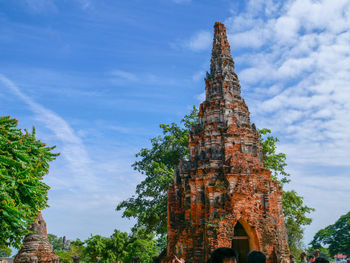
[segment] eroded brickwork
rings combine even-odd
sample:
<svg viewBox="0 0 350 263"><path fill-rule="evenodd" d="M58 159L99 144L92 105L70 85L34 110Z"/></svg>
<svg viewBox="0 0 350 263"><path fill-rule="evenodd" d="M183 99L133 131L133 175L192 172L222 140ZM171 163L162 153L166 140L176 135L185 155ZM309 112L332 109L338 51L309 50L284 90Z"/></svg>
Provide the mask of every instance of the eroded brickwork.
<svg viewBox="0 0 350 263"><path fill-rule="evenodd" d="M230 247L239 242L247 242L249 250L256 249L263 251L270 262L288 262L289 254L281 200L282 189L275 180L271 180L271 172L263 167L261 144L258 132L254 124L251 124L248 108L241 96L241 89L238 78L234 71L234 62L231 56L225 28L223 24L217 22L214 27L214 36L210 71L205 78L206 90L206 100L200 105L199 124L190 130L189 139L190 157L189 161L182 161L174 177L174 184L169 188L168 197L168 238L167 257L163 262L171 259L173 254L183 258L188 262L205 262L214 249L220 247ZM235 233L235 226L240 226L243 234Z"/></svg>
<svg viewBox="0 0 350 263"><path fill-rule="evenodd" d="M40 212L35 223L33 223L30 229L33 233L28 234L24 239L22 247L14 259L14 263L59 263L59 258L53 251L50 244L47 235L47 231L46 224Z"/></svg>

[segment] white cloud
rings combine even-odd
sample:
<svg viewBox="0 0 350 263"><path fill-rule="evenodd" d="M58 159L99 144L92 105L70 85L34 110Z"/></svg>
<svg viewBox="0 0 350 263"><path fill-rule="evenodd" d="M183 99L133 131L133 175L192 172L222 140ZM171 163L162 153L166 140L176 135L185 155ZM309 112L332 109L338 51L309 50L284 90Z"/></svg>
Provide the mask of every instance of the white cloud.
<svg viewBox="0 0 350 263"><path fill-rule="evenodd" d="M350 1L339 1L326 0L315 1L307 0L297 0L284 2L260 1L249 1L246 11L226 19L233 58L237 54L236 63L245 65L238 74L242 83L242 91L250 91L247 100L254 120L258 126L271 128L281 141L279 150L287 153L289 163L293 164L291 173L295 176L291 185L305 195L307 203L313 204L317 209L313 216L317 218L308 233L309 239L316 230L333 222L324 216L331 210L339 210L338 217L343 212L349 197L344 191L340 193L338 189L343 189L340 182L349 183L348 175L338 173L342 167L350 168L350 132L350 51ZM320 167L325 166L332 170L330 174L322 172L312 177L305 171L305 167ZM316 197L331 196L331 202L318 202Z"/></svg>
<svg viewBox="0 0 350 263"><path fill-rule="evenodd" d="M151 131L141 127L129 127L117 125L113 125L111 126L105 127L111 130L115 131L119 133L131 135L137 135L152 136L153 134Z"/></svg>
<svg viewBox="0 0 350 263"><path fill-rule="evenodd" d="M93 4L91 0L77 0L83 10L93 9L91 8L93 8Z"/></svg>
<svg viewBox="0 0 350 263"><path fill-rule="evenodd" d="M116 77L119 78L124 79L130 81L137 81L138 79L138 77L134 74L133 73L121 70L115 70L111 72L111 75Z"/></svg>
<svg viewBox="0 0 350 263"><path fill-rule="evenodd" d="M196 98L200 104L201 103L205 100L205 92L202 93L196 96Z"/></svg>
<svg viewBox="0 0 350 263"><path fill-rule="evenodd" d="M195 81L203 80L205 75L205 71L199 71L195 73L192 75L192 80Z"/></svg>
<svg viewBox="0 0 350 263"><path fill-rule="evenodd" d="M106 73L109 75L111 81L115 84L121 85L125 84L134 83L150 84L155 85L177 85L178 83L177 79L170 78L166 76L157 75L150 73L145 72L137 73L116 69Z"/></svg>
<svg viewBox="0 0 350 263"><path fill-rule="evenodd" d="M21 91L11 80L0 74L0 81L16 95L20 99L27 104L34 113L36 120L44 124L44 126L52 132L58 140L62 143L61 156L66 159L67 162L72 173L71 184L70 182L71 187L81 187L89 189L96 187L96 179L92 173L90 166L91 166L91 161L85 148L84 144L67 122L55 113L39 104L35 102Z"/></svg>
<svg viewBox="0 0 350 263"><path fill-rule="evenodd" d="M306 243L310 242L314 234L319 230L334 222L342 215L348 212L349 208L347 200L350 200L350 192L347 187L350 183L350 177L347 173L333 174L329 174L329 171L320 169L313 169L310 166L308 170L303 166L292 166L293 176L293 180L298 182L298 184L291 185L288 189L293 189L300 193L302 193L308 205L316 209L316 211L312 213L313 223L305 228L307 240Z"/></svg>
<svg viewBox="0 0 350 263"><path fill-rule="evenodd" d="M24 2L31 12L37 13L50 12L57 12L57 8L53 0L25 0Z"/></svg>
<svg viewBox="0 0 350 263"><path fill-rule="evenodd" d="M298 35L299 25L299 21L296 19L292 17L281 17L276 20L275 25L275 30L276 34L278 34L280 42L281 41L292 41L297 39Z"/></svg>
<svg viewBox="0 0 350 263"><path fill-rule="evenodd" d="M232 48L257 48L261 47L264 43L266 38L266 33L263 32L257 29L251 29L251 30L243 32L239 32L235 34L231 35L231 34L228 35L228 39Z"/></svg>
<svg viewBox="0 0 350 263"><path fill-rule="evenodd" d="M211 45L212 41L212 34L208 31L199 31L190 39L184 44L184 46L194 51L201 51L209 49Z"/></svg>
<svg viewBox="0 0 350 263"><path fill-rule="evenodd" d="M49 232L62 236L66 235L70 238L88 238L89 233L108 235L112 234L113 229L117 228L128 232L133 221L121 220L121 214L115 212L115 208L118 203L130 196L130 192L134 191L136 184L142 179L141 175L132 170L131 165L134 159L134 155L137 150L134 145L122 146L107 145L103 148L84 144L76 131L60 116L36 102L5 76L0 73L0 86L6 90L20 101L28 106L29 112L33 113L37 129L37 133L45 136L40 136L46 143L49 139L58 145L57 150L62 154L50 164L50 174L43 179L52 188L49 192L49 201L50 207L43 212L48 225ZM124 127L109 127L124 132L130 132ZM148 132L140 128L135 133ZM85 227L89 226L88 232ZM103 220L103 224L98 223Z"/></svg>
<svg viewBox="0 0 350 263"><path fill-rule="evenodd" d="M189 3L193 0L172 0L174 3L179 4Z"/></svg>

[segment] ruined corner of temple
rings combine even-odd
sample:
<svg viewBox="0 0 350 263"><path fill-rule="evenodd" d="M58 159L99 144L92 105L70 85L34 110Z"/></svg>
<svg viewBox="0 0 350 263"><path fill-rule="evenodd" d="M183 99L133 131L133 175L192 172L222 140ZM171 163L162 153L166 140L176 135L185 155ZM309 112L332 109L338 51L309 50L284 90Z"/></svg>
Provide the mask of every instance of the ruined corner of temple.
<svg viewBox="0 0 350 263"><path fill-rule="evenodd" d="M216 22L214 28L214 35L210 69L206 76L205 81L206 99L200 106L198 124L192 127L189 133L189 142L190 156L189 160L181 162L174 176L174 181L168 191L168 233L167 255L163 257L162 262L169 262L175 255L184 259L188 262L206 262L214 249L221 247L232 247L239 253L239 263L247 263L247 253L252 250L260 250L267 256L267 260L272 263L289 262L289 251L282 207L282 189L278 182L271 178L271 172L264 168L262 160L262 147L258 130L250 120L250 114L247 106L241 95L241 88L238 77L234 71L234 62L232 58L224 24Z"/></svg>
<svg viewBox="0 0 350 263"><path fill-rule="evenodd" d="M35 222L30 227L31 232L24 238L22 247L19 251L17 255L15 256L14 263L59 263L60 261L59 256L54 253L52 249L51 245L48 239L47 232L46 223L43 218L41 212L37 218Z"/></svg>

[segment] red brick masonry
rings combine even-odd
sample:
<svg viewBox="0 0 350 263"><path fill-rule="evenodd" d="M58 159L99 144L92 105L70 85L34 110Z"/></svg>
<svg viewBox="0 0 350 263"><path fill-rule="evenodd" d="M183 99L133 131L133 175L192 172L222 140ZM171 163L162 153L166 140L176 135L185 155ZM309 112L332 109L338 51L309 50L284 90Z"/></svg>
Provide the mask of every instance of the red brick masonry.
<svg viewBox="0 0 350 263"><path fill-rule="evenodd" d="M231 247L234 240L247 240L248 250L257 249L263 251L267 257L269 262L289 262L289 252L281 200L282 190L277 181L271 179L271 172L263 167L261 143L257 129L250 121L250 116L247 105L241 95L239 80L234 71L234 62L230 53L230 47L227 39L225 26L221 23L217 22L214 27L215 31L214 36L210 70L205 79L206 87L206 100L200 105L199 124L190 130L189 139L190 157L188 161L182 161L174 177L174 184L168 188L168 239L167 256L162 262L168 262L175 254L189 262L205 262L213 250L219 247ZM242 230L243 235L238 233L239 226ZM245 262L243 254L240 262ZM235 226L238 221L237 229L235 234Z"/></svg>
<svg viewBox="0 0 350 263"><path fill-rule="evenodd" d="M29 234L24 238L22 247L16 256L14 262L17 263L59 263L59 257L53 251L49 242L47 235L46 223L40 213L38 216L37 221L32 225L30 230L34 232Z"/></svg>

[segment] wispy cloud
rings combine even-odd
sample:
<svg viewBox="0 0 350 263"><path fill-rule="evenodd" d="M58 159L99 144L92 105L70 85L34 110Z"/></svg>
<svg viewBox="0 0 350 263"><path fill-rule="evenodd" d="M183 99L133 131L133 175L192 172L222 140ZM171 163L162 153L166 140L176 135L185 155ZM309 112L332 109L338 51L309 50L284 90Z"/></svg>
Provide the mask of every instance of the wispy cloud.
<svg viewBox="0 0 350 263"><path fill-rule="evenodd" d="M212 43L212 36L211 32L202 30L195 33L188 39L184 39L175 41L176 42L171 43L171 46L176 49L188 49L193 51L198 52L211 49L210 48Z"/></svg>
<svg viewBox="0 0 350 263"><path fill-rule="evenodd" d="M31 98L26 95L10 80L3 75L0 74L0 81L8 88L20 99L27 104L35 114L35 119L44 124L46 128L50 130L62 144L62 157L66 159L72 174L72 178L75 178L76 182L70 185L76 187L83 187L90 188L96 186L96 179L92 173L90 168L91 162L82 140L76 135L74 131L66 121L55 113L32 100ZM84 183L82 186L82 180Z"/></svg>
<svg viewBox="0 0 350 263"><path fill-rule="evenodd" d="M233 57L239 54L235 59L240 68L239 74L243 91L249 94L247 98L253 119L259 127L270 127L281 140L279 150L287 153L292 173L295 177L290 186L299 190L306 198L306 202L317 208L315 215L317 219L310 229L309 236L321 227L331 223L326 213L332 210L337 211L337 217L344 211L345 201L350 197L345 193L338 192L342 179L345 185L349 180L344 174L338 174L341 169L350 167L350 132L350 59L350 2L325 0L321 1L311 1L297 0L284 2L264 1L249 1L245 12L233 16L226 20ZM319 170L317 174L310 173L310 167L324 167L328 167L331 173ZM316 196L324 200L324 196L332 196L332 202L318 202Z"/></svg>
<svg viewBox="0 0 350 263"><path fill-rule="evenodd" d="M122 134L133 135L139 135L150 136L155 134L149 130L141 128L130 127L124 126L120 126L115 125L111 126L106 127L111 130L115 131Z"/></svg>
<svg viewBox="0 0 350 263"><path fill-rule="evenodd" d="M205 76L205 72L207 71L203 70L201 71L199 71L192 75L192 80L194 81L198 81L203 80Z"/></svg>
<svg viewBox="0 0 350 263"><path fill-rule="evenodd" d="M16 99L26 104L37 122L37 133L45 128L54 135L54 139L49 140L57 143L61 156L50 165L50 175L44 179L50 185L49 198L50 207L44 211L44 215L47 220L50 232L59 235L65 235L69 238L87 238L90 233L106 235L110 235L114 228L128 231L132 222L121 220L121 214L114 211L118 202L129 197L135 186L141 179L140 175L134 172L130 166L133 161L135 152L135 145L121 146L109 146L99 147L86 145L67 121L54 112L36 102L22 91L19 87L4 75L0 74L0 86L12 93ZM131 131L131 128L112 126L111 130L127 133ZM103 220L104 224L96 223ZM87 232L86 228L87 224L89 228ZM116 138L115 143L119 144ZM119 222L118 227L115 222ZM138 132L142 133L141 128Z"/></svg>
<svg viewBox="0 0 350 263"><path fill-rule="evenodd" d="M109 77L112 82L116 84L138 83L157 85L176 85L180 83L174 78L170 78L166 76L162 76L156 75L152 73L144 72L136 73L134 72L117 69L113 70L110 70L112 71L106 73Z"/></svg>
<svg viewBox="0 0 350 263"><path fill-rule="evenodd" d="M205 92L201 93L200 94L196 96L197 101L200 103L202 103L205 99Z"/></svg>
<svg viewBox="0 0 350 263"><path fill-rule="evenodd" d="M93 7L93 2L90 0L77 0L77 1L80 5L83 10L85 10L92 9Z"/></svg>
<svg viewBox="0 0 350 263"><path fill-rule="evenodd" d="M305 166L294 166L290 167L293 177L293 181L298 182L285 187L288 189L293 189L302 194L306 201L307 205L316 208L316 212L312 213L313 223L309 226L306 227L306 244L311 241L311 239L316 232L330 224L334 223L340 216L349 211L348 201L350 198L350 192L347 187L350 183L350 177L346 168L339 171L327 168L326 166L316 167L311 167L307 170ZM328 173L328 177L324 175Z"/></svg>
<svg viewBox="0 0 350 263"><path fill-rule="evenodd" d="M36 13L42 13L53 12L57 12L58 9L53 0L26 0L24 1L25 5L29 8L29 11Z"/></svg>
<svg viewBox="0 0 350 263"><path fill-rule="evenodd" d="M208 31L199 31L190 39L184 43L184 46L194 51L201 51L209 49L211 45L212 39L212 34Z"/></svg>
<svg viewBox="0 0 350 263"><path fill-rule="evenodd" d="M346 15L350 10L350 3L346 1L320 1L316 2L308 1L295 1L273 9L277 12L269 15L265 21L255 17L248 11L227 21L231 39L240 38L242 34L249 35L248 39L254 39L259 45L249 45L249 50L237 59L246 62L246 66L240 73L240 78L245 87L261 92L261 84L268 88L263 103L256 103L252 113L258 118L259 125L269 126L277 132L281 132L289 139L291 147L285 147L293 160L303 162L327 163L331 165L349 165L350 156L346 151L350 146L350 135L347 131L350 127L348 113L350 109L350 77L350 48L348 44L350 39L350 32L349 28L350 18ZM318 19L324 16L333 21L332 23L324 23L325 19ZM259 7L263 10L268 9L269 1L268 3ZM233 56L234 50L245 46L233 45ZM265 46L265 52L261 53L260 46ZM242 25L243 18L248 20Z"/></svg>
<svg viewBox="0 0 350 263"><path fill-rule="evenodd" d="M133 73L121 70L114 70L110 73L113 77L114 76L118 78L123 79L130 81L138 81L138 77Z"/></svg>
<svg viewBox="0 0 350 263"><path fill-rule="evenodd" d="M39 14L57 13L60 11L57 4L55 0L24 0L23 2L26 9L28 11L32 13ZM94 5L92 0L74 0L75 3L83 10L88 10L93 9Z"/></svg>
<svg viewBox="0 0 350 263"><path fill-rule="evenodd" d="M179 4L189 3L193 0L172 0L174 3Z"/></svg>

